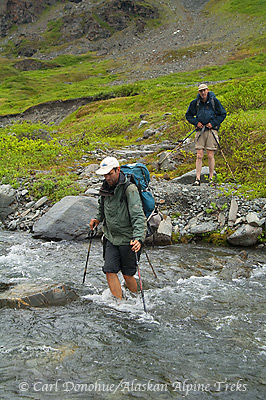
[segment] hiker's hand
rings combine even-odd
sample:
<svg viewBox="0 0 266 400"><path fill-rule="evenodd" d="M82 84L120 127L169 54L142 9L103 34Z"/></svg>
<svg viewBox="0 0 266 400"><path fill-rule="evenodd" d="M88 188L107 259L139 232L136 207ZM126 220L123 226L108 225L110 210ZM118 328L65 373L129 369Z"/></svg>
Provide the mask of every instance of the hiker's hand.
<svg viewBox="0 0 266 400"><path fill-rule="evenodd" d="M137 252L141 249L141 243L137 240L131 240L130 244L132 247L132 251Z"/></svg>
<svg viewBox="0 0 266 400"><path fill-rule="evenodd" d="M211 123L209 122L210 123L206 124L206 128L211 129L213 128Z"/></svg>
<svg viewBox="0 0 266 400"><path fill-rule="evenodd" d="M202 129L204 126L201 122L198 122L197 125L198 128Z"/></svg>
<svg viewBox="0 0 266 400"><path fill-rule="evenodd" d="M90 223L89 224L91 230L92 230L98 226L100 221L96 219L91 219Z"/></svg>

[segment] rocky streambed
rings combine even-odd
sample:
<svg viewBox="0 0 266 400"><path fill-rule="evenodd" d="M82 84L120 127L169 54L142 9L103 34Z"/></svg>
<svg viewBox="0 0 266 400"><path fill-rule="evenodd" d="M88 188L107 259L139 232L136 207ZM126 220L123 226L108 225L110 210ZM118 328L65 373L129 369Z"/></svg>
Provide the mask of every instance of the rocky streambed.
<svg viewBox="0 0 266 400"><path fill-rule="evenodd" d="M192 276L202 276L213 273L223 280L228 280L251 277L254 269L264 264L266 244L262 242L265 236L266 198L247 200L233 194L233 186L228 184L209 186L206 180L209 168L203 167L200 187L191 186L195 179L195 170L169 181L166 172L163 178L151 177L150 185L163 218L156 233L147 239L147 245L163 246L177 243L180 252L202 252L202 241L206 240L216 245L212 249L216 255L206 267L204 262L195 262L190 265L174 264L174 271L182 278ZM100 164L96 163L85 167L77 167L78 181L81 188L81 194L77 196L66 196L53 205L46 196L37 200L31 197L27 188L29 184L26 180L21 181L21 186L16 189L9 185L0 185L0 214L2 235L9 231L14 235L20 232L22 237L27 232L37 244L43 239L52 245L56 240L65 243L83 245L82 241L88 239L89 222L96 212L98 201L98 193L102 180L95 172ZM22 285L20 294L17 282L7 280L0 288L0 307L42 307L70 302L78 296L71 286L54 282L50 287ZM146 155L158 150L158 145L139 145L111 153L119 159L121 164L137 159L141 162ZM218 255L220 247L226 245L232 248L227 251L238 252L234 257L229 257L226 261ZM175 160L168 156L160 168L168 170L175 167ZM158 160L165 158L164 150L173 149L173 144L165 143L159 147L164 149ZM103 154L99 152L91 155L94 160L103 158ZM4 245L2 249L3 255L7 251ZM149 253L156 250L151 246ZM145 249L148 263L150 260ZM101 228L97 235L101 237ZM152 258L153 264L155 259L154 254ZM159 249L157 256L162 253ZM171 246L167 249L176 248Z"/></svg>
<svg viewBox="0 0 266 400"><path fill-rule="evenodd" d="M257 246L261 248L265 248L263 241L265 234L266 208L266 198L248 200L234 195L231 185L223 185L209 186L205 179L208 174L208 167L202 167L202 182L200 187L191 186L195 176L195 170L169 181L167 177L159 179L152 177L150 185L160 210L164 217L153 239L153 244L169 244L175 242L184 242L201 240L205 238L217 244L229 244L235 246ZM102 180L95 174L98 164L91 164L86 168L79 168L77 172L79 176L79 183L83 191L79 196L67 196L52 206L47 196L36 201L30 196L27 189L27 184L16 189L8 185L0 185L0 215L2 229L28 231L35 237L51 240L81 240L87 238L90 218L94 216L97 207L98 191ZM156 145L146 146L140 145L113 153L123 164L131 159L141 158L150 153L156 151ZM168 162L167 168L174 167L174 161L170 157L164 162ZM103 154L93 154L94 158L102 159ZM171 149L173 145L165 143L165 149Z"/></svg>

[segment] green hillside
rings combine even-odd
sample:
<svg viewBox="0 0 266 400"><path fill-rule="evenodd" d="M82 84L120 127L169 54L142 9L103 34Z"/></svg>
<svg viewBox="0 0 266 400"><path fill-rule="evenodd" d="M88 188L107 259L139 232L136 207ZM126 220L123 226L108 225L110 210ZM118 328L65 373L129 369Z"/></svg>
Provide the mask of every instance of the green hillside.
<svg viewBox="0 0 266 400"><path fill-rule="evenodd" d="M22 59L2 57L0 73L0 115L20 113L32 106L49 101L92 96L98 99L81 108L66 118L60 125L24 122L20 124L14 123L0 129L0 179L2 183L11 183L17 187L23 182L28 182L29 191L38 198L45 194L55 201L67 194L76 194L84 190L77 185L78 176L75 172L75 168L84 166L95 161L90 152L98 147L107 150L136 143L136 139L142 136L143 130L139 130L140 114L148 114L149 127L158 128L163 122L167 125L162 137L158 134L140 143L160 142L166 139L173 141L184 138L193 128L186 121L184 116L189 103L197 95L197 86L199 82L208 82L210 90L214 91L226 109L227 117L220 130L221 146L228 162L238 182L233 182L223 157L219 152L216 157L216 169L220 181L232 181L232 190L249 197L266 197L265 172L266 136L266 84L265 23L265 2L257 0L253 2L233 0L217 1L212 0L206 7L204 12L216 15L224 21L235 17L255 19L260 25L261 34L260 38L250 35L249 40L238 44L235 53L230 55L227 62L198 69L162 76L155 79L144 80L127 83L128 72L119 57L114 60L110 58L98 56L91 52L81 55L63 55L42 63L37 70L24 71L19 68ZM176 170L168 173L171 179L195 168L195 155L183 151L178 156L179 164ZM153 160L157 160L157 153L144 159L153 174L160 177L163 172L154 170L151 165ZM182 56L191 54L191 47L182 49ZM167 112L171 113L165 122L163 115ZM45 132L49 139L42 137L41 132Z"/></svg>

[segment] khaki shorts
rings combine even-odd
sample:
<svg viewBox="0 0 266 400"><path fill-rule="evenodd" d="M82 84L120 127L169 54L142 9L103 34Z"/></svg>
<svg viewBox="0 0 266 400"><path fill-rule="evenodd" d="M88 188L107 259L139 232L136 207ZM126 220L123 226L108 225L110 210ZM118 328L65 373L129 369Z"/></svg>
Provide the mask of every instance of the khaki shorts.
<svg viewBox="0 0 266 400"><path fill-rule="evenodd" d="M195 141L195 147L197 150L200 149L210 150L214 151L217 150L218 146L216 141L212 134L214 134L219 144L218 131L217 133L217 130L212 129L214 130L205 130L202 134L200 130L196 132Z"/></svg>

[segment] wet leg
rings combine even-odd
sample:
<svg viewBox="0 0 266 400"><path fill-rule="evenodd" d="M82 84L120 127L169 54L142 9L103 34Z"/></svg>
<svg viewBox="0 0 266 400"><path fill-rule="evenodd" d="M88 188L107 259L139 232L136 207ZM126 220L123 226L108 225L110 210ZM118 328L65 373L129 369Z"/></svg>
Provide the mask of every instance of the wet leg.
<svg viewBox="0 0 266 400"><path fill-rule="evenodd" d="M125 281L128 288L131 292L136 293L137 291L137 283L135 278L133 277L135 276L123 275Z"/></svg>
<svg viewBox="0 0 266 400"><path fill-rule="evenodd" d="M122 299L122 291L120 282L118 277L116 273L111 273L107 272L106 275L108 285L110 290L113 295L119 299Z"/></svg>

